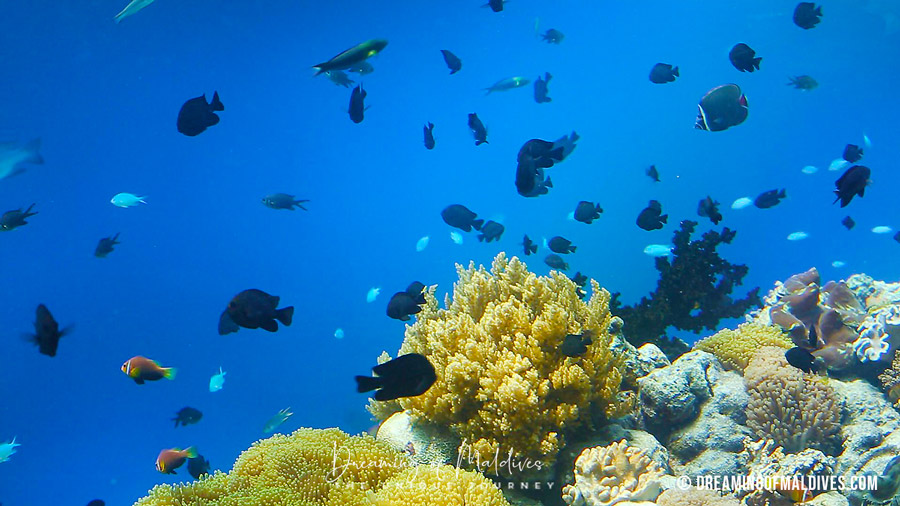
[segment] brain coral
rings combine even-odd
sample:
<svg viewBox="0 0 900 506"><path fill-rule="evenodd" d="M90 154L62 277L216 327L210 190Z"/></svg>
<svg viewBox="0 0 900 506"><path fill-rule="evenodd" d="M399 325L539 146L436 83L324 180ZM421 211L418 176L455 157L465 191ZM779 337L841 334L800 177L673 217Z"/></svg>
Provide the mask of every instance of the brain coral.
<svg viewBox="0 0 900 506"><path fill-rule="evenodd" d="M774 346L786 349L793 346L791 341L779 327L772 325L765 325L758 323L743 323L736 330L724 329L699 341L694 345L694 349L709 352L716 356L726 369L743 371L752 356L762 346Z"/></svg>
<svg viewBox="0 0 900 506"><path fill-rule="evenodd" d="M611 417L624 408L616 399L621 381L622 356L611 351L613 336L607 331L612 318L608 308L609 293L592 280L592 296L587 303L579 298L576 283L554 270L549 277L539 277L528 271L524 263L501 252L494 260L490 272L471 263L467 269L457 264L459 280L454 286L453 297L445 300L446 309L440 309L432 291L415 324L408 326L400 352L425 354L437 370L437 382L425 393L381 408L372 400L371 412L382 419L390 410L406 409L415 417L451 428L467 445L461 456L465 461L493 459L498 452L501 457L512 456L551 466L568 433L590 424L594 409ZM567 334L591 333L592 343L582 356L568 357L558 351ZM481 469L496 475L498 469Z"/></svg>
<svg viewBox="0 0 900 506"><path fill-rule="evenodd" d="M172 486L158 485L145 497L136 502L135 506L333 506L368 505L369 491L379 489L386 481L410 465L404 454L398 453L369 436L350 436L336 428L322 430L301 428L289 436L278 434L255 443L241 454L228 475L219 472L189 484Z"/></svg>
<svg viewBox="0 0 900 506"><path fill-rule="evenodd" d="M840 428L841 406L832 388L827 384L825 379L812 374L807 374L788 364L784 356L784 349L776 347L763 347L753 357L744 371L744 378L748 389L747 424L759 437L769 438L789 452L797 452L807 448L819 449L826 453L835 451L835 440Z"/></svg>

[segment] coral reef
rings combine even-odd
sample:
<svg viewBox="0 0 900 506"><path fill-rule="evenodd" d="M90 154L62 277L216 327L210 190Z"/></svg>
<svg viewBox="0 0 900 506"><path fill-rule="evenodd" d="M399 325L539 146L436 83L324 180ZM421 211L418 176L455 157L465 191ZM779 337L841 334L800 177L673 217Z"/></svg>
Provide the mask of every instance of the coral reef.
<svg viewBox="0 0 900 506"><path fill-rule="evenodd" d="M686 346L676 349L672 348L673 342L663 338L669 326L698 333L704 329L713 330L721 319L741 317L748 309L759 305L758 288L752 289L744 298L735 300L729 297L735 286L740 286L749 269L744 265L731 264L720 256L715 249L721 244L729 244L736 233L726 228L721 233L713 230L707 231L698 241L690 239L698 222L683 220L674 235L671 264L667 257L656 257L655 265L660 274L656 290L649 297L643 297L637 305L619 307L618 300L615 296L611 305L613 312L625 321L625 335L636 347L648 342L656 343L673 359L687 350Z"/></svg>
<svg viewBox="0 0 900 506"><path fill-rule="evenodd" d="M624 439L609 446L586 448L575 461L575 485L569 484L562 489L562 498L568 506L611 506L617 504L653 503L661 492L660 478L665 474L661 468L648 457L644 451L627 445Z"/></svg>
<svg viewBox="0 0 900 506"><path fill-rule="evenodd" d="M422 420L415 421L406 410L393 414L380 424L376 436L376 440L385 442L398 451L407 452L414 463L422 465L448 464L457 462L457 450L461 442L457 437L444 427L434 425Z"/></svg>
<svg viewBox="0 0 900 506"><path fill-rule="evenodd" d="M742 455L747 461L747 474L753 476L770 477L817 476L830 476L834 474L835 458L825 455L821 450L806 449L798 453L790 454L785 454L782 448L770 439L763 439L756 441L746 438ZM772 489L760 489L754 490L744 489L738 492L747 506L754 505L781 505L788 506L792 502L782 493L787 491L779 492L777 483ZM813 495L820 494L822 490L809 490L807 500L811 500Z"/></svg>
<svg viewBox="0 0 900 506"><path fill-rule="evenodd" d="M376 506L498 506L509 506L509 503L498 488L489 480L479 473L459 469L453 466L445 465L441 466L424 466L407 469L385 483L383 487L375 493L371 505Z"/></svg>
<svg viewBox="0 0 900 506"><path fill-rule="evenodd" d="M729 495L723 496L716 492L711 490L691 489L684 490L670 489L663 492L658 498L656 502L656 506L740 506L739 501L733 496Z"/></svg>
<svg viewBox="0 0 900 506"><path fill-rule="evenodd" d="M890 367L884 370L878 377L878 378L889 398L894 404L896 407L900 408L900 354L896 354Z"/></svg>
<svg viewBox="0 0 900 506"><path fill-rule="evenodd" d="M724 329L695 343L693 349L710 352L729 370L735 370L743 372L753 354L762 346L775 346L787 349L793 346L791 341L778 326L749 322L740 325L736 330Z"/></svg>
<svg viewBox="0 0 900 506"><path fill-rule="evenodd" d="M525 264L502 253L495 258L490 272L471 263L467 269L457 264L458 279L452 297L446 296L446 309L440 309L432 291L426 294L426 302L414 325L408 326L399 354L418 353L425 354L437 369L437 382L426 392L418 397L401 398L386 407L406 409L414 418L449 427L464 442L467 463L473 455L483 460L510 453L520 460L539 461L550 469L567 435L580 428L589 427L596 416L619 416L628 405L617 398L622 380L623 357L612 350L614 319L608 309L609 294L592 280L592 296L586 303L579 298L574 282L554 270L548 278L529 273ZM567 334L591 333L593 342L582 356L567 357L558 350ZM374 402L373 413L381 419L387 412Z"/></svg>
<svg viewBox="0 0 900 506"><path fill-rule="evenodd" d="M747 408L747 424L759 438L769 438L789 452L797 452L807 448L816 448L828 453L836 450L836 438L840 430L841 412L841 403L826 380L818 376L804 373L786 362L783 347L763 347L753 356L743 374L749 397Z"/></svg>

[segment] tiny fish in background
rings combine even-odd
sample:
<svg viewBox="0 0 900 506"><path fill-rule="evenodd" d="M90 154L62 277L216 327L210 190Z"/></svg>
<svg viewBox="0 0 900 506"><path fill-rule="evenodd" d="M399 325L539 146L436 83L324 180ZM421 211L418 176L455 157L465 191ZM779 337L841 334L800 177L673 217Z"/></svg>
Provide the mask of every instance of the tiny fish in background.
<svg viewBox="0 0 900 506"><path fill-rule="evenodd" d="M89 506L105 506L105 501L97 499L91 501L86 505Z"/></svg>
<svg viewBox="0 0 900 506"><path fill-rule="evenodd" d="M737 199L732 203L731 208L737 210L745 208L753 204L754 201L748 197L742 197Z"/></svg>
<svg viewBox="0 0 900 506"><path fill-rule="evenodd" d="M573 253L576 251L577 247L572 244L571 241L560 236L555 236L548 241L548 248L552 251L556 253L563 254Z"/></svg>
<svg viewBox="0 0 900 506"><path fill-rule="evenodd" d="M858 146L853 144L847 144L843 152L842 157L845 161L852 163L859 161L863 156L864 150Z"/></svg>
<svg viewBox="0 0 900 506"><path fill-rule="evenodd" d="M855 221L849 216L846 216L841 222L842 225L848 230L849 230L853 229L855 225Z"/></svg>
<svg viewBox="0 0 900 506"><path fill-rule="evenodd" d="M263 432L268 434L274 431L294 414L290 411L290 407L283 409L279 411L268 420L264 425Z"/></svg>
<svg viewBox="0 0 900 506"><path fill-rule="evenodd" d="M565 37L563 33L556 29L551 28L546 31L542 36L542 40L550 44L560 44Z"/></svg>
<svg viewBox="0 0 900 506"><path fill-rule="evenodd" d="M421 305L425 304L426 300L424 294L425 286L420 282L414 280L405 291L395 293L389 301L386 312L387 316L391 318L403 321L408 321L411 315L418 314L421 310Z"/></svg>
<svg viewBox="0 0 900 506"><path fill-rule="evenodd" d="M416 251L419 252L423 251L428 245L430 239L429 236L424 236L417 241L416 246Z"/></svg>
<svg viewBox="0 0 900 506"><path fill-rule="evenodd" d="M483 5L482 7L488 7L494 12L499 12L503 11L506 0L489 0L488 3Z"/></svg>
<svg viewBox="0 0 900 506"><path fill-rule="evenodd" d="M643 252L648 255L654 257L668 256L671 252L674 247L670 245L652 244L644 248Z"/></svg>
<svg viewBox="0 0 900 506"><path fill-rule="evenodd" d="M334 333L334 337L337 339L343 339L345 336L344 330L341 328L337 328Z"/></svg>
<svg viewBox="0 0 900 506"><path fill-rule="evenodd" d="M806 30L814 28L821 20L822 15L822 10L821 6L817 6L812 2L800 2L795 8L793 15L793 20L794 24Z"/></svg>
<svg viewBox="0 0 900 506"><path fill-rule="evenodd" d="M451 75L461 70L462 64L461 59L448 50L441 50L444 60L447 66L450 70Z"/></svg>
<svg viewBox="0 0 900 506"><path fill-rule="evenodd" d="M787 240L792 241L797 241L805 239L809 237L809 236L806 232L800 231L796 231L798 232L794 232L790 233L787 237Z"/></svg>
<svg viewBox="0 0 900 506"><path fill-rule="evenodd" d="M371 73L375 70L373 66L367 61L363 61L350 66L347 70L352 73L357 73L362 76L362 75L366 75Z"/></svg>
<svg viewBox="0 0 900 506"><path fill-rule="evenodd" d="M487 221L481 229L481 233L477 235L478 242L491 242L497 240L499 241L506 228L502 224L492 220Z"/></svg>
<svg viewBox="0 0 900 506"><path fill-rule="evenodd" d="M120 244L119 240L118 242L119 233L116 233L114 236L100 239L95 249L94 256L100 258L104 258L110 253L114 251L114 246Z"/></svg>
<svg viewBox="0 0 900 506"><path fill-rule="evenodd" d="M552 102L552 99L546 95L548 95L548 82L552 79L552 75L546 71L543 79L539 76L534 83L534 99L536 103L547 103Z"/></svg>
<svg viewBox="0 0 900 506"><path fill-rule="evenodd" d="M215 112L220 111L224 111L224 105L220 100L217 92L214 92L212 101L208 103L204 94L186 101L182 106L179 112L176 123L178 132L191 137L196 136L205 131L209 127L219 124L220 118Z"/></svg>
<svg viewBox="0 0 900 506"><path fill-rule="evenodd" d="M52 357L56 355L60 338L71 332L71 327L60 330L57 322L44 304L38 304L36 311L36 318L34 323L35 333L26 336L31 342L39 347L39 353Z"/></svg>
<svg viewBox="0 0 900 506"><path fill-rule="evenodd" d="M845 266L846 265L845 262L838 260L836 260L831 263L832 267L836 268L840 268Z"/></svg>
<svg viewBox="0 0 900 506"><path fill-rule="evenodd" d="M518 76L502 79L496 82L488 88L484 88L486 91L486 95L490 94L494 92L507 91L525 86L530 84L530 80L526 78Z"/></svg>
<svg viewBox="0 0 900 506"><path fill-rule="evenodd" d="M137 196L131 193L123 192L124 193L119 193L112 197L110 202L117 207L126 208L137 206L139 204L146 204L146 196Z"/></svg>
<svg viewBox="0 0 900 506"><path fill-rule="evenodd" d="M424 127L424 144L426 149L430 150L434 149L435 145L435 140L433 135L434 123L428 122Z"/></svg>
<svg viewBox="0 0 900 506"><path fill-rule="evenodd" d="M184 464L187 460L198 456L196 449L193 447L189 447L183 450L176 448L162 450L158 456L156 463L156 468L158 472L165 474L176 474L175 470Z"/></svg>
<svg viewBox="0 0 900 506"><path fill-rule="evenodd" d="M332 70L349 70L362 63L368 58L377 54L387 46L388 41L383 39L371 39L346 50L328 60L313 67L317 71L316 75Z"/></svg>
<svg viewBox="0 0 900 506"><path fill-rule="evenodd" d="M331 70L323 73L330 81L336 85L346 88L353 86L356 83L346 75L343 71L339 70Z"/></svg>
<svg viewBox="0 0 900 506"><path fill-rule="evenodd" d="M832 161L829 165L828 171L836 171L845 169L851 163L841 158L839 158Z"/></svg>
<svg viewBox="0 0 900 506"><path fill-rule="evenodd" d="M381 288L377 287L373 287L368 290L366 297L366 302L370 303L374 302L380 293Z"/></svg>
<svg viewBox="0 0 900 506"><path fill-rule="evenodd" d="M202 412L192 407L184 407L177 412L175 417L171 419L175 424L176 429L179 425L185 426L198 423L202 418Z"/></svg>
<svg viewBox="0 0 900 506"><path fill-rule="evenodd" d="M737 43L732 49L729 54L729 58L734 67L742 72L753 72L758 69L761 62L762 57L756 57L756 52L745 43Z"/></svg>
<svg viewBox="0 0 900 506"><path fill-rule="evenodd" d="M814 166L808 165L804 166L801 170L802 173L805 174L809 175L814 174L818 171L818 168Z"/></svg>
<svg viewBox="0 0 900 506"><path fill-rule="evenodd" d="M713 224L718 224L723 218L718 209L720 203L713 200L709 195L706 198L699 201L697 209L697 214L702 217L708 217Z"/></svg>
<svg viewBox="0 0 900 506"><path fill-rule="evenodd" d="M663 84L673 82L680 76L680 74L678 66L673 66L669 64L662 63L658 63L653 66L649 75L649 79L652 83L659 84Z"/></svg>
<svg viewBox="0 0 900 506"><path fill-rule="evenodd" d="M442 210L441 217L446 224L469 233L473 228L476 230L481 230L484 223L484 219L476 219L478 215L462 205L454 204L448 206Z"/></svg>
<svg viewBox="0 0 900 506"><path fill-rule="evenodd" d="M222 389L224 385L226 373L220 365L219 372L210 377L209 384L209 392L216 392Z"/></svg>
<svg viewBox="0 0 900 506"><path fill-rule="evenodd" d="M786 197L786 193L785 189L772 189L764 192L757 196L758 197L754 200L754 204L757 208L764 209L773 207L780 203Z"/></svg>
<svg viewBox="0 0 900 506"><path fill-rule="evenodd" d="M793 86L797 89L804 91L810 91L814 89L818 86L818 82L810 76L806 75L799 75L801 76L789 77L788 86Z"/></svg>
<svg viewBox="0 0 900 506"><path fill-rule="evenodd" d="M525 255L528 256L536 252L538 248L537 244L536 244L526 235L525 235L522 243L523 245Z"/></svg>
<svg viewBox="0 0 900 506"><path fill-rule="evenodd" d="M893 231L891 227L887 226L876 226L871 229L872 232L876 234L888 234L892 232Z"/></svg>
<svg viewBox="0 0 900 506"><path fill-rule="evenodd" d="M659 174L658 170L655 165L651 165L650 167L646 169L645 174L649 177L655 182L660 182Z"/></svg>
<svg viewBox="0 0 900 506"><path fill-rule="evenodd" d="M596 219L598 219L603 211L600 204L587 201L580 201L577 205L575 210L571 218L582 223L591 224Z"/></svg>
<svg viewBox="0 0 900 506"><path fill-rule="evenodd" d="M462 236L459 232L453 231L450 232L450 237L452 241L453 242L458 245L462 245L463 243L463 238Z"/></svg>
<svg viewBox="0 0 900 506"><path fill-rule="evenodd" d="M282 193L276 193L268 195L262 199L262 203L267 207L271 209L284 209L293 211L297 208L304 210L308 210L302 205L310 201L307 199L298 199L293 195Z"/></svg>
<svg viewBox="0 0 900 506"><path fill-rule="evenodd" d="M143 384L147 381L156 381L164 378L171 380L175 379L177 370L172 367L162 367L155 361L142 356L135 356L124 363L121 367L121 371L134 380L136 384Z"/></svg>

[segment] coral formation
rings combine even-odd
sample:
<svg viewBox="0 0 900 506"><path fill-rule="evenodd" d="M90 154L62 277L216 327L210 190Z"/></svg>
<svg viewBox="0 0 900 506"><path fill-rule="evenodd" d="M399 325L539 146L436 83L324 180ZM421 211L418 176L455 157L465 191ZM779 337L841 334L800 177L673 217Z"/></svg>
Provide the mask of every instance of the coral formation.
<svg viewBox="0 0 900 506"><path fill-rule="evenodd" d="M385 483L383 487L375 493L372 502L373 506L463 506L467 505L488 506L509 506L509 502L504 497L500 490L489 480L479 473L459 469L449 465L441 466L424 466L407 469Z"/></svg>
<svg viewBox="0 0 900 506"><path fill-rule="evenodd" d="M749 308L759 306L758 288L754 288L742 299L735 300L729 297L735 286L739 286L749 269L744 265L731 264L720 256L715 249L721 244L729 244L736 233L726 228L721 233L713 230L705 232L700 240L690 240L698 222L683 220L673 239L672 262L666 257L656 257L655 265L660 274L656 290L649 297L643 297L637 305L619 307L616 296L611 306L614 312L624 320L626 337L637 347L649 341L659 345L672 360L678 355L688 350L686 346L673 350L673 342L663 338L669 326L698 333L704 329L713 330L721 319L741 317Z"/></svg>
<svg viewBox="0 0 900 506"><path fill-rule="evenodd" d="M663 492L658 498L656 502L656 506L740 506L739 502L733 495L727 495L723 496L712 490L690 488L686 490L670 489Z"/></svg>
<svg viewBox="0 0 900 506"><path fill-rule="evenodd" d="M494 260L490 272L471 263L467 269L457 264L459 280L441 310L431 290L426 295L426 302L414 325L408 326L399 354L421 353L434 364L438 377L434 385L421 396L397 399L388 409L404 408L415 418L448 427L464 441L466 463L474 455L483 461L512 453L514 457L551 467L568 433L591 424L594 415L618 416L624 404L616 399L622 380L623 357L612 350L613 334L608 330L614 319L608 309L609 293L592 280L592 296L587 302L580 300L575 283L554 270L548 278L529 273L524 263L501 252ZM567 334L591 333L592 343L582 356L567 357L558 350ZM373 402L375 415L382 419L386 411Z"/></svg>
<svg viewBox="0 0 900 506"><path fill-rule="evenodd" d="M608 446L588 448L584 450L575 462L575 484L566 485L562 491L563 500L570 506L610 506L622 503L628 504L646 502L652 504L661 492L660 479L664 474L660 466L651 460L643 450L627 445L624 439Z"/></svg>
<svg viewBox="0 0 900 506"><path fill-rule="evenodd" d="M841 404L827 380L811 374L806 374L786 362L783 347L763 347L753 357L744 372L744 379L748 389L747 424L760 438L769 438L789 452L797 452L807 448L816 448L828 453L835 451L835 439L839 432L841 415Z"/></svg>
<svg viewBox="0 0 900 506"><path fill-rule="evenodd" d="M772 325L765 325L758 323L748 322L740 325L736 330L724 329L695 343L693 349L705 351L714 354L726 369L731 370L743 371L752 356L762 346L774 346L787 349L793 346L790 339L786 337L779 327Z"/></svg>

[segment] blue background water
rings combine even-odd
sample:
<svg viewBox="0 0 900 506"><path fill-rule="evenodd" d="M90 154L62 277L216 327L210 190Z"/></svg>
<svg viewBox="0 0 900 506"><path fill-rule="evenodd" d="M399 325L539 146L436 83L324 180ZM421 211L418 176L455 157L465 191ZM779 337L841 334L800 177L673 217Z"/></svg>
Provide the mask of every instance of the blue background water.
<svg viewBox="0 0 900 506"><path fill-rule="evenodd" d="M0 236L3 300L0 310L0 442L18 435L19 452L0 466L0 500L5 506L85 503L96 496L112 504L129 504L156 483L174 483L188 475L162 476L153 467L159 449L195 445L216 467L227 471L240 451L262 436L263 422L287 405L296 413L282 428L338 426L354 433L371 425L351 376L367 372L382 349L395 355L405 327L383 314L389 296L416 279L448 291L455 279L454 262L488 263L499 250L521 255L520 238L566 236L580 248L567 261L631 303L654 288L657 273L643 246L668 242L680 219L695 218L696 202L708 194L721 202L726 225L739 233L722 255L752 268L740 293L817 265L827 280L858 272L896 281L898 243L868 231L878 224L900 229L896 138L897 12L876 2L828 2L821 25L806 32L790 22L794 2L614 2L513 0L499 15L466 2L316 2L157 2L117 25L111 20L124 1L49 2L0 3L0 141L41 137L46 164L0 183L2 211L38 203L30 225ZM370 37L391 41L363 79L371 108L358 126L346 114L350 91L313 76L310 66ZM555 139L574 129L583 137L572 157L549 172L555 184L549 195L530 200L517 196L513 183L516 151L529 138ZM217 317L234 293L255 286L296 307L293 325L274 334L247 330L223 337L216 334ZM751 104L747 122L723 133L695 131L696 102L709 88L731 81L741 85ZM844 212L831 202L835 173L825 169L849 141L861 145L863 132L875 143L863 160L873 171L873 185ZM452 243L439 212L454 202L507 226L501 242L481 245L470 233L461 247ZM194 139L176 133L175 116L184 100L217 90L226 107L220 123ZM62 325L76 325L54 359L41 355L19 335L31 331L36 304L45 302ZM123 361L139 353L180 369L176 380L136 385L118 370ZM534 77L551 71L550 104L534 104L531 87L484 96L482 88L511 75ZM731 201L777 187L785 187L790 198L770 210L730 210ZM633 220L650 198L660 200L671 219L662 231L640 231ZM745 41L764 58L759 73L739 74L727 60L728 50ZM308 213L267 210L259 199L277 191L311 200ZM579 199L600 201L606 213L591 226L565 219ZM653 85L646 79L651 66L658 61L680 65L682 77L673 84ZM489 144L475 147L465 121L469 112L477 112L489 129ZM173 430L170 418L186 404L204 412L201 424ZM567 35L559 47L542 43L534 34L535 18ZM123 190L148 196L147 206L117 209L108 200ZM120 232L122 244L105 260L91 256L98 239ZM808 94L785 85L788 75L811 74L821 86ZM449 49L463 59L463 71L450 77L438 50ZM227 372L224 390L210 394L207 380L221 365ZM435 122L436 150L422 148L422 124ZM643 173L653 163L663 181L655 185ZM858 226L848 233L838 222L849 212ZM527 263L545 274L542 250ZM383 287L377 302L366 304L366 291ZM785 236L801 229L810 237L789 243ZM417 239L430 235L427 250L415 252ZM799 172L809 163L821 168L814 176ZM332 336L339 326L347 333L342 341Z"/></svg>

